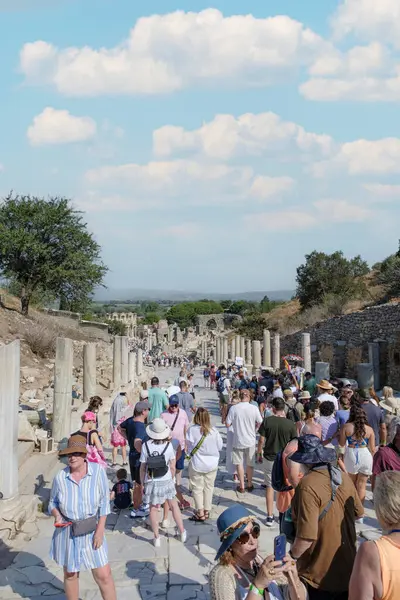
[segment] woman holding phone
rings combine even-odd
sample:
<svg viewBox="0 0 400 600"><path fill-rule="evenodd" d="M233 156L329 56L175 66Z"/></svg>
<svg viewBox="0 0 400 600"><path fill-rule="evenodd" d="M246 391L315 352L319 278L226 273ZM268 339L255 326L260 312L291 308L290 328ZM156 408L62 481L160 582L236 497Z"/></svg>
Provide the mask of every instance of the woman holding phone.
<svg viewBox="0 0 400 600"><path fill-rule="evenodd" d="M217 520L217 526L221 541L221 545L216 556L220 563L210 572L210 588L212 600L281 600L307 600L307 592L297 573L296 562L289 556L285 554L285 548L284 537L278 536L275 545L275 551L279 552L279 556L270 555L263 559L258 555L258 541L260 534L260 527L253 516L243 506L238 504L226 509Z"/></svg>
<svg viewBox="0 0 400 600"><path fill-rule="evenodd" d="M109 562L105 534L106 518L110 511L109 486L105 470L97 464L88 462L86 440L80 435L74 434L69 438L67 447L59 452L60 457L68 457L68 466L57 474L53 481L49 506L49 512L54 518L55 529L52 539L50 557L64 569L64 589L67 600L79 600L79 571L90 569L104 600L116 600L116 592Z"/></svg>

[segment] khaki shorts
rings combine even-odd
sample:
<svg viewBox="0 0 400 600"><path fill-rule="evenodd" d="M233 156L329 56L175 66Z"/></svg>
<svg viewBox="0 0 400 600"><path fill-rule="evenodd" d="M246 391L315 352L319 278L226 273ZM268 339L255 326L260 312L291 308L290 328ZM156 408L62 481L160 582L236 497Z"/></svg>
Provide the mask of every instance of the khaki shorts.
<svg viewBox="0 0 400 600"><path fill-rule="evenodd" d="M265 485L268 487L272 487L272 471L274 463L274 461L270 461L264 458L263 457L263 461L262 465L264 473L264 477Z"/></svg>
<svg viewBox="0 0 400 600"><path fill-rule="evenodd" d="M237 465L246 463L246 467L255 467L255 456L256 452L255 447L251 447L242 449L232 448L232 464Z"/></svg>
<svg viewBox="0 0 400 600"><path fill-rule="evenodd" d="M219 400L221 404L226 404L226 406L229 402L229 394L227 394L219 393Z"/></svg>

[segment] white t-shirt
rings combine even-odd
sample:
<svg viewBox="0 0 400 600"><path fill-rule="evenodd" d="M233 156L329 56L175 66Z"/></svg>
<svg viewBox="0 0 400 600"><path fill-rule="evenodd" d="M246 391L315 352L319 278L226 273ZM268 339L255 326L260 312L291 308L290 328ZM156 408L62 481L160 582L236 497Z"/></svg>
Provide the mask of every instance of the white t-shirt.
<svg viewBox="0 0 400 600"><path fill-rule="evenodd" d="M336 397L335 396L328 393L322 393L318 398L318 399L321 404L326 401L329 401L333 403L337 412L338 408L338 401Z"/></svg>
<svg viewBox="0 0 400 600"><path fill-rule="evenodd" d="M155 444L153 440L148 440L147 442L142 444L142 448L141 452L140 461L142 463L146 463L148 455L146 447L146 443L149 449L150 455L154 455L152 454L155 453L161 454L164 450L166 443L160 444ZM162 477L158 478L153 481L167 481L172 479L172 475L169 466L169 462L177 457L176 456L175 451L172 444L170 442L168 446L164 455L166 462L168 466L168 472ZM148 476L148 472L146 469L145 484L148 480L152 481L151 477Z"/></svg>
<svg viewBox="0 0 400 600"><path fill-rule="evenodd" d="M190 460L192 466L195 471L202 473L208 473L218 468L220 452L223 446L223 441L217 429L213 428L207 436L201 446ZM186 436L188 447L188 455L194 449L202 437L199 425L192 425L188 430Z"/></svg>
<svg viewBox="0 0 400 600"><path fill-rule="evenodd" d="M233 448L241 449L248 448L256 445L256 425L262 423L262 417L258 407L252 405L247 402L241 402L231 407L229 411L227 419L227 425L233 425L234 429Z"/></svg>
<svg viewBox="0 0 400 600"><path fill-rule="evenodd" d="M284 395L282 389L279 387L273 391L272 397L275 398L284 398Z"/></svg>
<svg viewBox="0 0 400 600"><path fill-rule="evenodd" d="M229 395L229 391L231 388L231 383L229 378L225 377L225 378L223 382L223 391L222 393L226 395Z"/></svg>

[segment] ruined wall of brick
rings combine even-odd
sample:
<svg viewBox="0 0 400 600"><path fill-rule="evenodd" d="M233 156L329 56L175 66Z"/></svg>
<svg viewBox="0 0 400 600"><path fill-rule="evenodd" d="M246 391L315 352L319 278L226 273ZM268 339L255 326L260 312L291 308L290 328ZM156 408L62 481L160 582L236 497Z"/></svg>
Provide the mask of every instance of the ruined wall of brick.
<svg viewBox="0 0 400 600"><path fill-rule="evenodd" d="M281 351L282 355L290 353L302 354L301 339L301 333L306 332L311 333L312 364L318 361L330 362L331 367L331 376L338 376L357 377L357 364L364 362L369 362L369 355L368 342L379 342L381 380L381 384L388 384L400 390L400 303L391 303L365 309L361 311L323 321L310 328L281 338Z"/></svg>

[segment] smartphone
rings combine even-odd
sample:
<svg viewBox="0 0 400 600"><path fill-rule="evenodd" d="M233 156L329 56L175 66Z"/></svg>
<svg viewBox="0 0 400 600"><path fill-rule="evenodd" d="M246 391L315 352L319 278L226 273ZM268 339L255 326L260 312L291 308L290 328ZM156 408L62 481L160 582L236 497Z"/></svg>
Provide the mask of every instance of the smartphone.
<svg viewBox="0 0 400 600"><path fill-rule="evenodd" d="M56 523L53 525L57 528L62 528L67 527L73 524L71 523L73 522L62 522L60 523Z"/></svg>
<svg viewBox="0 0 400 600"><path fill-rule="evenodd" d="M274 553L275 561L281 561L281 563L286 555L286 545L287 543L286 536L283 534L280 535L275 537L274 542Z"/></svg>

